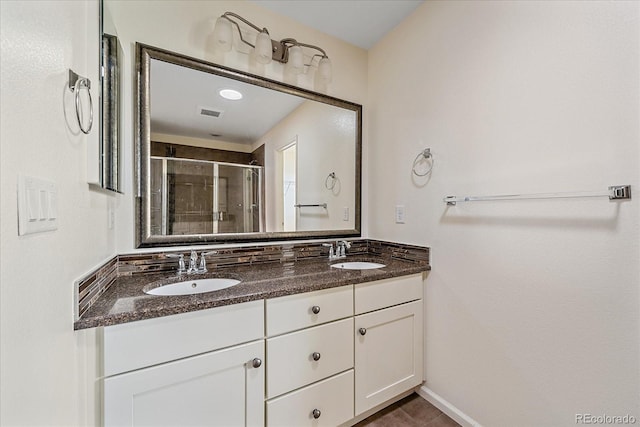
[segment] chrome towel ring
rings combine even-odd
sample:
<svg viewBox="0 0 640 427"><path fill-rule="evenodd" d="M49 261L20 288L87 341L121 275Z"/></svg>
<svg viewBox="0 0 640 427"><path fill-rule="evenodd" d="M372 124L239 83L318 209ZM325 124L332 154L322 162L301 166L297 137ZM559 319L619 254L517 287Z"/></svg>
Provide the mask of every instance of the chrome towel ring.
<svg viewBox="0 0 640 427"><path fill-rule="evenodd" d="M434 165L434 159L431 153L430 148L426 148L419 153L416 157L413 162L412 169L413 174L419 177L423 177L431 173ZM416 170L416 166L423 161L429 161L429 166L426 171L421 173Z"/></svg>
<svg viewBox="0 0 640 427"><path fill-rule="evenodd" d="M76 117L81 131L85 134L89 134L92 128L93 122L93 107L90 89L91 89L91 84L90 79L80 76L71 70L69 70L69 88L75 95L75 101ZM87 91L89 102L89 122L86 128L83 126L81 110L80 92L84 87Z"/></svg>
<svg viewBox="0 0 640 427"><path fill-rule="evenodd" d="M325 187L330 190L333 190L336 184L336 180L337 180L335 172L332 172L326 177L325 182ZM331 181L328 180L332 179L331 180Z"/></svg>

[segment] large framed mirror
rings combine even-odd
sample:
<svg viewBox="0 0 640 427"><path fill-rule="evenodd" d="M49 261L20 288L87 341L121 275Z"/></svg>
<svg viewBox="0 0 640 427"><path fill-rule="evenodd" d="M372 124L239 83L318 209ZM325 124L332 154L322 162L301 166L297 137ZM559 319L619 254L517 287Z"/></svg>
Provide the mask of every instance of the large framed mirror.
<svg viewBox="0 0 640 427"><path fill-rule="evenodd" d="M361 233L361 181L362 109L360 105L139 43L136 47L137 84L136 109L136 169L137 177L136 219L137 247L143 247L317 238L359 237Z"/></svg>

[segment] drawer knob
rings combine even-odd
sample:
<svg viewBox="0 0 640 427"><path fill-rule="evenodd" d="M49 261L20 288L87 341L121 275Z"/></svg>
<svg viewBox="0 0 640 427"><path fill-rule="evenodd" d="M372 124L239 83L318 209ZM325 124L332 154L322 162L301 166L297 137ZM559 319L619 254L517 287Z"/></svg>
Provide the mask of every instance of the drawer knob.
<svg viewBox="0 0 640 427"><path fill-rule="evenodd" d="M312 412L313 417L316 419L318 419L321 415L321 411L318 409L314 409Z"/></svg>
<svg viewBox="0 0 640 427"><path fill-rule="evenodd" d="M358 333L359 331L360 335L364 336L365 335L367 331L366 328L359 328Z"/></svg>
<svg viewBox="0 0 640 427"><path fill-rule="evenodd" d="M252 361L252 366L255 368L259 368L262 364L262 360L259 358L254 358Z"/></svg>
<svg viewBox="0 0 640 427"><path fill-rule="evenodd" d="M313 306L312 309L313 314L319 314L320 312L320 307L318 306Z"/></svg>
<svg viewBox="0 0 640 427"><path fill-rule="evenodd" d="M320 360L321 356L322 355L318 352L314 352L312 355L313 360L316 361Z"/></svg>

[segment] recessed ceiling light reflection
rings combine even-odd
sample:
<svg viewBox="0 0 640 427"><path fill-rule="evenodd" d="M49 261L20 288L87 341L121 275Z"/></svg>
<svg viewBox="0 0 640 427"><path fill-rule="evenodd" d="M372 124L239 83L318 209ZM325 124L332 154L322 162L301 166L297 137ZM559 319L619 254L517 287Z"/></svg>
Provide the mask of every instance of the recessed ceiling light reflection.
<svg viewBox="0 0 640 427"><path fill-rule="evenodd" d="M239 91L231 89L223 89L219 91L220 96L221 96L226 99L231 100L238 100L242 99L243 95Z"/></svg>

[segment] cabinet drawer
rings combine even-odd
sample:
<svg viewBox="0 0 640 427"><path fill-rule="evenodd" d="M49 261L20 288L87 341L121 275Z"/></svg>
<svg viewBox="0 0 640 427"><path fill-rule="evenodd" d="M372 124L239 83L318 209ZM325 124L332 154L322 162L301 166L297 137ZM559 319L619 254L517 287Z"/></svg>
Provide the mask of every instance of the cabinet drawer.
<svg viewBox="0 0 640 427"><path fill-rule="evenodd" d="M295 427L311 426L315 427L324 426L335 427L353 418L354 414L353 389L354 385L354 374L352 369L346 372L267 402L267 426L278 426ZM319 418L314 418L314 410L317 410L316 414Z"/></svg>
<svg viewBox="0 0 640 427"><path fill-rule="evenodd" d="M262 300L250 302L122 324L104 328L104 375L108 376L226 347L263 338L264 334L264 306Z"/></svg>
<svg viewBox="0 0 640 427"><path fill-rule="evenodd" d="M353 285L341 287L271 299L266 300L267 336L272 336L321 324L348 317L353 315Z"/></svg>
<svg viewBox="0 0 640 427"><path fill-rule="evenodd" d="M388 307L415 300L422 299L423 291L422 273L413 275L395 278L386 279L372 282L356 284L354 293L355 305L355 314L360 314Z"/></svg>
<svg viewBox="0 0 640 427"><path fill-rule="evenodd" d="M267 340L267 398L271 398L335 374L353 368L353 353L354 339L353 328L354 322L353 318L347 319L284 335ZM319 354L318 361L313 358L314 352Z"/></svg>

